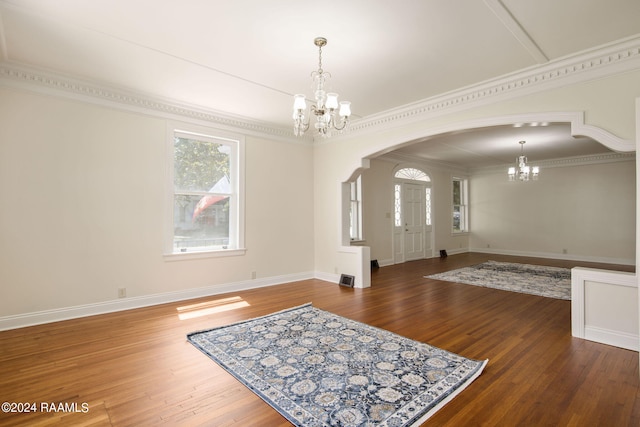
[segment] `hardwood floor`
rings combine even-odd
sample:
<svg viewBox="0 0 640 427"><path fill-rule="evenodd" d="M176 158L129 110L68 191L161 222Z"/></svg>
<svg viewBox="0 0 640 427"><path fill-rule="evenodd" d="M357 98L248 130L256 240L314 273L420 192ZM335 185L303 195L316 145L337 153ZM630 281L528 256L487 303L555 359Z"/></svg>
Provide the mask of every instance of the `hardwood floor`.
<svg viewBox="0 0 640 427"><path fill-rule="evenodd" d="M290 426L282 416L185 340L187 333L261 315L309 302L317 307L473 358L490 360L483 374L425 424L438 426L640 426L640 382L638 353L571 337L570 302L427 279L425 275L479 263L489 259L569 267L579 265L600 268L611 266L553 260L477 254L463 254L380 268L372 273L371 289L349 289L318 280L312 280L26 328L0 332L0 402L36 403L36 413L0 413L0 426L41 426L50 425L99 426L201 425L212 426ZM61 403L77 404L77 412L52 412L50 406Z"/></svg>

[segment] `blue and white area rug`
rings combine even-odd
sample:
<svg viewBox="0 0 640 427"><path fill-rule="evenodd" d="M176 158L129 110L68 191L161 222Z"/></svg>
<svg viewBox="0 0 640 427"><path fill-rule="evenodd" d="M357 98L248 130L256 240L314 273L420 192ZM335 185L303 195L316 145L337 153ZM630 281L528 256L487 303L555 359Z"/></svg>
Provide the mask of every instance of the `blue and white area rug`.
<svg viewBox="0 0 640 427"><path fill-rule="evenodd" d="M489 261L484 263L433 275L425 276L427 278L479 286L566 300L571 300L571 270L566 268L553 267L505 262Z"/></svg>
<svg viewBox="0 0 640 427"><path fill-rule="evenodd" d="M419 425L463 390L482 373L487 361L472 360L414 340L315 308L310 303L262 317L208 330L189 334L187 339L297 426L391 426L395 427Z"/></svg>

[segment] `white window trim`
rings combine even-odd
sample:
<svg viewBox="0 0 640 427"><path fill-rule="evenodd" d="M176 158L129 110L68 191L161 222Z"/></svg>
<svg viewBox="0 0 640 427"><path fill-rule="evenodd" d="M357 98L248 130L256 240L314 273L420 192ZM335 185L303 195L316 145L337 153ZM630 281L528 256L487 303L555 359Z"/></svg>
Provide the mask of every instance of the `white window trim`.
<svg viewBox="0 0 640 427"><path fill-rule="evenodd" d="M468 178L459 176L453 176L450 181L451 185L450 191L452 204L451 205L451 235L456 236L466 235L470 233L469 226L469 211L468 202L469 198L468 191ZM461 213L462 217L461 225L463 228L459 231L455 231L453 227L453 213L455 204L453 202L453 181L460 181L462 186L461 191L461 211L465 211Z"/></svg>
<svg viewBox="0 0 640 427"><path fill-rule="evenodd" d="M165 198L164 221L165 225L163 243L163 260L168 261L176 261L235 256L240 256L246 254L245 239L245 139L243 135L231 133L208 127L188 123L167 121L165 150L166 156L166 179ZM237 207L233 220L235 226L231 232L235 232L237 245L231 249L225 249L207 250L178 253L173 252L173 216L174 178L173 174L174 166L174 146L175 136L178 132L224 140L234 141L236 145L236 162L235 166L237 179L233 183L233 190L237 195Z"/></svg>
<svg viewBox="0 0 640 427"><path fill-rule="evenodd" d="M355 224L355 236L350 235L351 243L365 242L363 234L362 213L363 200L362 189L362 177L361 175L354 181L350 182L350 217L354 215L354 207L355 209L355 218L351 219L350 229ZM355 198L353 197L355 192Z"/></svg>

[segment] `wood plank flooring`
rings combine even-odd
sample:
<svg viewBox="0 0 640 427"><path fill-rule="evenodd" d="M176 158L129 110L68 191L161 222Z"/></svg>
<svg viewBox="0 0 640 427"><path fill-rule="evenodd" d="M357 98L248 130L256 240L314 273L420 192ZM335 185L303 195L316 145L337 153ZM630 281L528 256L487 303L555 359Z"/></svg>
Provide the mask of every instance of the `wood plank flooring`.
<svg viewBox="0 0 640 427"><path fill-rule="evenodd" d="M287 420L185 340L189 332L262 315L309 302L320 308L476 359L489 359L489 363L480 377L425 424L439 426L640 426L639 353L571 337L570 302L427 279L422 276L482 262L489 259L568 267L579 265L600 268L612 266L564 261L469 253L384 267L373 272L371 289L348 289L316 279L128 311L0 332L0 402L36 403L35 413L0 413L0 426L150 426L154 425L217 426L288 426ZM56 404L77 404L77 412L43 411L43 403ZM627 272L633 268L616 266ZM84 413L82 403L89 405Z"/></svg>

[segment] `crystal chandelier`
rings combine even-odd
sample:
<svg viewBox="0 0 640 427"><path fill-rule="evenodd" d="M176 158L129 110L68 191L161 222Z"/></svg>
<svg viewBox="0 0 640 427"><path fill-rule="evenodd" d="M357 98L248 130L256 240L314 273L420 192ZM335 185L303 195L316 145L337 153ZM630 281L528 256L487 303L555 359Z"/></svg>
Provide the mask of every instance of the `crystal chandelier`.
<svg viewBox="0 0 640 427"><path fill-rule="evenodd" d="M521 155L516 158L516 167L508 167L508 173L509 181L522 181L537 180L539 175L539 166L529 166L527 163L527 158L524 154L524 145L527 141L519 141L521 148Z"/></svg>
<svg viewBox="0 0 640 427"><path fill-rule="evenodd" d="M310 106L310 111L307 111L306 99L304 94L298 94L294 95L293 115L294 125L294 135L301 136L309 129L311 112L316 117L315 128L322 137L330 137L332 129L339 131L345 129L348 124L351 113L350 102L344 101L338 103L338 93L325 93L325 84L331 76L330 73L324 71L322 67L322 49L327 43L327 39L322 37L318 37L314 39L314 44L319 48L319 63L318 70L311 73L312 79L315 85L315 104Z"/></svg>

